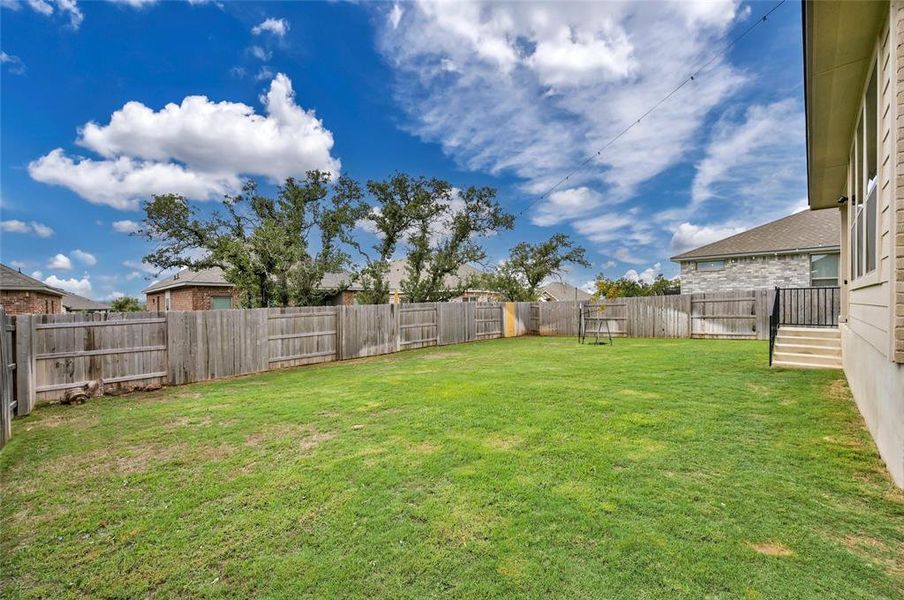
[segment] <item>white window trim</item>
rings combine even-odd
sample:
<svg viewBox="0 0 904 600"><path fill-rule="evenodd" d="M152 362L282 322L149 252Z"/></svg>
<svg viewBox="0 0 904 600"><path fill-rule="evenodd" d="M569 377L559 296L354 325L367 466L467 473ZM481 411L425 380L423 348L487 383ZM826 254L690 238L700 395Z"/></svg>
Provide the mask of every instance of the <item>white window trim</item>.
<svg viewBox="0 0 904 600"><path fill-rule="evenodd" d="M875 263L873 270L858 276L852 256L857 258L858 262L865 261L866 253L865 246L862 255L857 253L854 245L855 241L851 233L857 218L857 204L854 204L855 199L860 198L864 215L866 211L868 194L861 196L858 184L866 170L868 159L866 148L866 141L868 128L864 120L862 129L860 165L854 164L853 177L850 167L851 163L856 163L857 131L855 126L849 157L847 221L842 235L846 237L848 243L846 249L847 257L843 262L847 262L847 270L843 275L839 272L839 280L847 279L850 290L854 290L879 284L880 260L880 199L882 174L881 169L881 126L882 118L881 109L884 91L880 82L877 78L877 92L875 117L877 173L875 209L876 213L876 227L874 243ZM881 43L874 48L870 62L871 66L867 74L860 96L857 121L866 116L865 104L871 79L878 66L878 54Z"/></svg>

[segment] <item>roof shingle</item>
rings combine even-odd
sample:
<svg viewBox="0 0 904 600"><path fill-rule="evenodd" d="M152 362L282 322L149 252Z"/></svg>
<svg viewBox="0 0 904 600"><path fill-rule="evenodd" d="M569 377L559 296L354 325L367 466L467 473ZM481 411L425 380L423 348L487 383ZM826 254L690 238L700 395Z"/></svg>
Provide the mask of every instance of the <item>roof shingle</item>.
<svg viewBox="0 0 904 600"><path fill-rule="evenodd" d="M56 288L50 286L36 279L26 275L6 265L0 264L0 289L4 290L27 291L37 291L56 296L64 297L64 292Z"/></svg>
<svg viewBox="0 0 904 600"><path fill-rule="evenodd" d="M672 257L673 262L695 259L794 252L805 250L836 250L840 248L840 216L836 208L825 210L805 210L712 243L697 248Z"/></svg>

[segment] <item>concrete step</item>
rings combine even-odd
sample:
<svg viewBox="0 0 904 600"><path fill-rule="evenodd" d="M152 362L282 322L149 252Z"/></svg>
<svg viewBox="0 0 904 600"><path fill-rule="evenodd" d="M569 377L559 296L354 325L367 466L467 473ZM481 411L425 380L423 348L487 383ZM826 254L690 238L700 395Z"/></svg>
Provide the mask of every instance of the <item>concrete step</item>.
<svg viewBox="0 0 904 600"><path fill-rule="evenodd" d="M840 331L836 328L803 327L793 326L781 326L778 330L778 335L786 335L790 337L802 337L821 338L840 339Z"/></svg>
<svg viewBox="0 0 904 600"><path fill-rule="evenodd" d="M773 357L773 366L777 367L796 368L842 368L841 356L825 356L793 352L774 352Z"/></svg>
<svg viewBox="0 0 904 600"><path fill-rule="evenodd" d="M777 340L774 348L775 352L803 354L816 355L841 358L841 343L828 344L791 343L791 340L796 340L794 337L787 341Z"/></svg>
<svg viewBox="0 0 904 600"><path fill-rule="evenodd" d="M776 344L795 344L811 346L823 346L833 348L837 347L840 348L840 338L830 337L818 337L787 335L783 335L780 330L776 338Z"/></svg>

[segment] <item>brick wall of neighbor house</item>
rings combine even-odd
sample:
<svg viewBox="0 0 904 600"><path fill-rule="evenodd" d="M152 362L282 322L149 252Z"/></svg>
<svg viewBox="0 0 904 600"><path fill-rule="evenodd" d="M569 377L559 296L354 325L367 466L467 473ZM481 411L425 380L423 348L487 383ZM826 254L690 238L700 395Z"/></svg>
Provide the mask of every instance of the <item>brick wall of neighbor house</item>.
<svg viewBox="0 0 904 600"><path fill-rule="evenodd" d="M25 314L59 314L63 312L61 297L39 292L14 290L0 290L0 304L9 315Z"/></svg>
<svg viewBox="0 0 904 600"><path fill-rule="evenodd" d="M170 290L171 303L170 310L175 311L212 310L212 297L232 295L233 307L238 307L238 295L237 291L221 287L193 286L191 287L183 287ZM147 294L147 311L165 311L165 291L155 293Z"/></svg>
<svg viewBox="0 0 904 600"><path fill-rule="evenodd" d="M725 269L710 271L697 271L696 261L686 261L681 263L681 293L711 293L738 290L779 287L808 287L810 283L810 254L797 254L793 255L746 257L725 260Z"/></svg>

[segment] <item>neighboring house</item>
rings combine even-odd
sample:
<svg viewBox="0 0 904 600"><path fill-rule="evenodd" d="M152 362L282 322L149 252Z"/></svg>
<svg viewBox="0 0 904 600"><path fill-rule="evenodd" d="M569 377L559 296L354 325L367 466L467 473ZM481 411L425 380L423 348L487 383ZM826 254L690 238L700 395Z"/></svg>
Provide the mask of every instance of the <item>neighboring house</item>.
<svg viewBox="0 0 904 600"><path fill-rule="evenodd" d="M95 301L76 294L66 293L62 300L62 305L66 313L71 313L75 312L84 313L102 313L110 311L110 304Z"/></svg>
<svg viewBox="0 0 904 600"><path fill-rule="evenodd" d="M26 275L17 270L0 263L0 304L8 315L27 314L58 314L63 312L62 302L64 292Z"/></svg>
<svg viewBox="0 0 904 600"><path fill-rule="evenodd" d="M226 281L222 270L217 267L199 271L183 270L165 279L151 285L142 292L146 295L146 311L181 311L226 309L237 307L237 292L233 284Z"/></svg>
<svg viewBox="0 0 904 600"><path fill-rule="evenodd" d="M553 282L541 287L539 293L539 301L543 302L566 301L579 302L592 300L592 295L585 291L570 284L563 282Z"/></svg>
<svg viewBox="0 0 904 600"><path fill-rule="evenodd" d="M779 287L818 287L837 286L840 245L840 220L837 211L804 211L800 212L672 257L680 266L680 284L682 293L704 293Z"/></svg>
<svg viewBox="0 0 904 600"><path fill-rule="evenodd" d="M904 2L804 2L802 10L809 205L813 209L841 215L841 300L840 329L842 364L850 389L885 462L898 485L904 487L904 127Z"/></svg>
<svg viewBox="0 0 904 600"><path fill-rule="evenodd" d="M405 296L401 289L401 283L407 276L407 259L391 261L388 279L390 294L390 303L405 302ZM490 302L499 301L502 296L498 292L476 288L467 288L462 295L452 298L451 302ZM462 265L458 270L456 275L448 275L443 283L448 289L456 288L464 281L482 274L479 270L469 265Z"/></svg>
<svg viewBox="0 0 904 600"><path fill-rule="evenodd" d="M221 269L212 268L196 272L186 269L168 278L153 284L144 290L148 311L183 311L233 308L238 306L238 294L233 284L227 282ZM322 280L323 289L341 291L325 299L324 305L349 305L357 303L357 295L363 288L357 283L353 283L351 273L327 273ZM400 289L401 281L407 276L405 260L391 262L388 278L390 290L390 302L404 301L404 295ZM451 301L495 301L501 297L497 292L469 288L465 293ZM446 278L446 286L457 287L461 280L481 273L472 267L465 265L459 269L458 274Z"/></svg>

